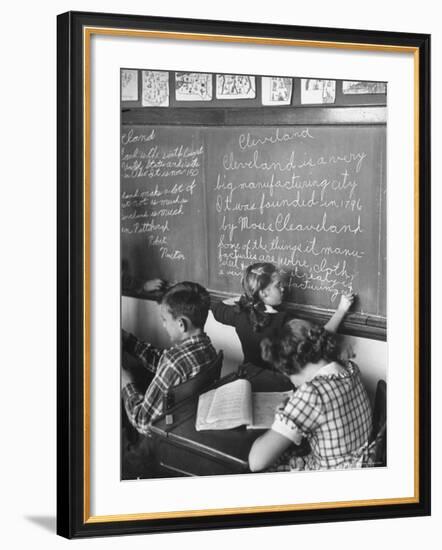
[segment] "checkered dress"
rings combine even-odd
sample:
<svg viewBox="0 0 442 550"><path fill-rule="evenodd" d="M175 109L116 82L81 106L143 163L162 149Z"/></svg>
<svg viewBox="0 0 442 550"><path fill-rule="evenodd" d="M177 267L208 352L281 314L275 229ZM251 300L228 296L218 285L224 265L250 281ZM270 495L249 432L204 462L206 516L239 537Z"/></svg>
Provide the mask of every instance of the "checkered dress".
<svg viewBox="0 0 442 550"><path fill-rule="evenodd" d="M146 368L155 375L144 396L138 392L134 384L127 384L122 391L122 397L129 421L142 434L147 434L151 423L154 419L163 413L163 396L167 393L168 389L196 376L199 372L214 361L218 355L212 345L210 339L206 334L202 334L192 337L166 350L161 350L139 340L131 334L126 349L141 360Z"/></svg>
<svg viewBox="0 0 442 550"><path fill-rule="evenodd" d="M349 362L343 371L336 374L319 374L299 387L282 411L277 412L272 429L296 443L304 436L310 443L311 453L303 458L286 452L271 470L303 469L316 470L360 467L368 446L368 439L370 434L372 414L367 394L362 382L359 369L354 363Z"/></svg>

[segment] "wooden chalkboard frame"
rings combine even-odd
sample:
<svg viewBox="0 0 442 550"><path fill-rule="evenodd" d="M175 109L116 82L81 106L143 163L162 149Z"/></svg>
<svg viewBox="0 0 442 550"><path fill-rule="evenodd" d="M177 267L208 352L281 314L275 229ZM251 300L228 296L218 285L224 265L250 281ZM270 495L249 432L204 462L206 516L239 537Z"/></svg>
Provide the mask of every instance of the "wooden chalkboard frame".
<svg viewBox="0 0 442 550"><path fill-rule="evenodd" d="M197 20L76 12L69 12L58 17L57 59L58 72L57 127L58 140L57 161L58 196L57 239L57 359L58 365L57 400L57 534L70 538L265 526L419 516L430 515L431 476L430 439L431 435L430 350L431 320L430 258L430 36L426 34L400 33ZM415 420L414 475L414 494L409 497L347 502L226 510L201 510L193 512L137 514L133 515L95 516L91 513L90 428L90 289L89 285L90 253L88 210L89 200L83 182L88 181L89 159L85 152L89 137L89 97L85 83L89 71L90 33L102 31L119 36L132 32L198 33L205 36L217 35L229 40L235 36L244 41L262 38L266 40L297 40L307 44L321 43L321 47L365 48L396 52L406 51L414 54L416 97L416 196L415 275L419 282L415 291L415 355L414 416Z"/></svg>
<svg viewBox="0 0 442 550"><path fill-rule="evenodd" d="M141 108L123 108L121 115L122 128L133 125L145 125L151 127L162 126L208 127L273 126L284 127L293 125L324 126L356 125L363 126L385 126L387 117L385 105L378 104L360 106L348 105L290 107L270 107L266 106L241 108L237 106L204 108L197 107ZM348 313L340 327L340 334L356 336L384 341L387 339L387 321L385 317L368 314ZM325 325L333 313L333 310L293 303L289 303L283 306L295 316ZM207 288L215 301L233 296L211 287ZM128 292L123 290L123 295L149 299L150 295L141 295Z"/></svg>
<svg viewBox="0 0 442 550"><path fill-rule="evenodd" d="M383 317L376 317L372 315L352 314L341 323L339 333L354 336L361 336L377 340L385 340L386 326L386 319ZM284 309L290 312L294 317L308 320L323 325L330 319L334 311L312 306L306 306L299 304L289 303L284 305ZM137 292L126 290L122 294L127 297L154 301L159 302L162 296L162 292ZM208 289L213 304L226 299L232 297L232 294L210 289Z"/></svg>

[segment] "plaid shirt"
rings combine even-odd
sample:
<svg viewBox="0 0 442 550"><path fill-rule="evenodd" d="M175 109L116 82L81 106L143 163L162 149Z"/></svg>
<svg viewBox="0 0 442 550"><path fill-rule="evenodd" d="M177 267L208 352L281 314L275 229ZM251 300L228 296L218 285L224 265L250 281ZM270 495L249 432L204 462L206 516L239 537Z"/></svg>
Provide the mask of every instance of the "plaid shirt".
<svg viewBox="0 0 442 550"><path fill-rule="evenodd" d="M150 344L139 341L135 336L131 335L125 346L126 350L140 359L148 370L155 374L144 396L138 392L134 384L127 384L122 391L122 396L126 412L130 422L140 433L147 434L152 421L163 413L163 398L168 389L196 376L200 371L216 359L217 354L208 336L204 333L192 337L166 350L162 350L154 347Z"/></svg>
<svg viewBox="0 0 442 550"><path fill-rule="evenodd" d="M358 367L353 363L349 362L344 372L333 374L317 375L311 380L301 385L282 411L277 412L272 429L296 443L304 436L309 440L311 452L305 465L305 469L346 468L356 463L355 458L362 453L367 444L371 429L371 410L367 394L362 382Z"/></svg>

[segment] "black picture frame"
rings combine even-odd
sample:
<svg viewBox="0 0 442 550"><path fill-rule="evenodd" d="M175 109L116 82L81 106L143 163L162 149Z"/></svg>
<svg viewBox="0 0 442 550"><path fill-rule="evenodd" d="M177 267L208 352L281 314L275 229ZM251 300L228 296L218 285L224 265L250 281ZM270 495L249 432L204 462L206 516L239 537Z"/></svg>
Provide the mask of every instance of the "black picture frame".
<svg viewBox="0 0 442 550"><path fill-rule="evenodd" d="M430 36L426 34L401 33L201 20L76 12L69 12L58 16L57 63L57 140L57 274L57 317L58 369L57 392L57 531L60 536L71 538L211 529L233 528L430 515L430 325L431 308L430 281ZM413 52L417 66L416 87L418 93L416 139L418 151L418 166L415 174L418 192L415 208L419 219L415 247L415 264L419 282L415 297L417 319L415 337L418 393L415 397L419 441L417 450L416 489L414 498L405 502L372 502L364 505L320 506L316 508L277 511L271 510L186 516L185 511L181 516L140 518L115 517L95 518L90 514L88 447L88 416L85 412L85 405L91 397L86 366L89 334L84 310L90 306L86 278L89 268L89 242L85 230L88 213L84 206L85 153L84 148L86 102L84 80L84 64L85 32L86 28L105 28L117 31L128 30L236 36L244 39L259 38L340 44L349 47L353 44L408 50Z"/></svg>

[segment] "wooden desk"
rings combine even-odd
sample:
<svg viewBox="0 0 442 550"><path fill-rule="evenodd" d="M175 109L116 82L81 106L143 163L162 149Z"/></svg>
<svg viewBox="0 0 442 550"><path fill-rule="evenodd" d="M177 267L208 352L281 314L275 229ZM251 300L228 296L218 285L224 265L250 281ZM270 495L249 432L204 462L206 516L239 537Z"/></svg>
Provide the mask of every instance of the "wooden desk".
<svg viewBox="0 0 442 550"><path fill-rule="evenodd" d="M199 395L179 404L173 408L165 415L156 420L151 426L157 452L157 458L161 466L170 471L184 475L194 475L198 476L245 473L249 471L248 464L248 455L252 444L257 437L262 434L264 430L248 430L244 427L228 430L220 430L196 431L195 426L196 413ZM286 391L293 388L288 379L281 374L249 365L241 368L241 376L250 380L253 391ZM218 382L217 386L232 380L231 375ZM168 425L167 420L173 420Z"/></svg>

